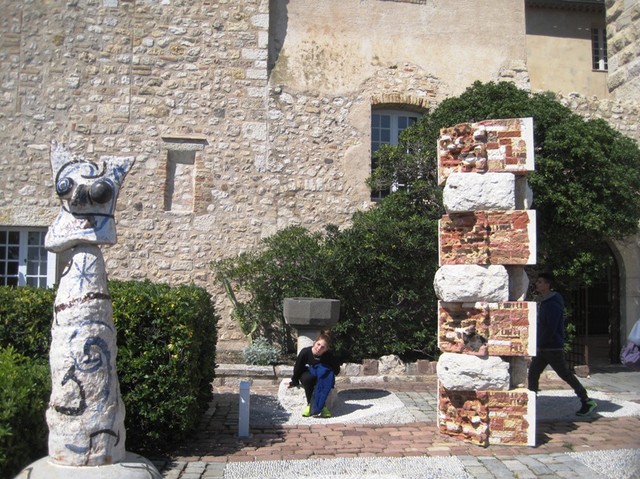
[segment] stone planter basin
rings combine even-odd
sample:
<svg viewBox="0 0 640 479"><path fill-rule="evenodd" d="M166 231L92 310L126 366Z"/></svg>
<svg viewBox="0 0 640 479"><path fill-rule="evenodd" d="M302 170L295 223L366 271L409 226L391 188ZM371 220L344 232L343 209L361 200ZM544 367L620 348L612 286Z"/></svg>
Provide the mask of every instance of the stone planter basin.
<svg viewBox="0 0 640 479"><path fill-rule="evenodd" d="M304 328L317 329L330 328L338 322L340 306L340 301L335 299L295 297L293 298L285 298L283 302L283 315L287 324L294 327L304 329Z"/></svg>

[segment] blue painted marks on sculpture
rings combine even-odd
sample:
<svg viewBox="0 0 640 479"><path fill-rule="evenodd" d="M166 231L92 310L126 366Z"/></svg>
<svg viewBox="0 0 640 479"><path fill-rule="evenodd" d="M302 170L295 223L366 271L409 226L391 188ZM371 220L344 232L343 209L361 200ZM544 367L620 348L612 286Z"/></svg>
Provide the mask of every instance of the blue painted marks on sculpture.
<svg viewBox="0 0 640 479"><path fill-rule="evenodd" d="M94 438L100 435L105 434L114 437L116 446L120 441L120 435L115 431L108 429L104 429L102 430L96 431L89 436L89 446L79 446L72 444L66 444L66 447L73 452L77 454L86 454L91 451L91 449L93 446L93 442Z"/></svg>
<svg viewBox="0 0 640 479"><path fill-rule="evenodd" d="M125 176L133 164L133 158L105 157L97 163L74 157L67 148L53 143L51 161L56 192L61 202L61 208L45 239L45 246L48 250L65 255L66 266L61 277L55 302L50 359L52 380L52 392L47 417L49 428L49 457L55 463L72 466L97 466L116 463L125 457L124 405L121 398L116 369L116 335L104 261L99 245L116 243L114 215L118 193Z"/></svg>
<svg viewBox="0 0 640 479"><path fill-rule="evenodd" d="M83 258L82 264L81 266L75 263L74 264L76 272L76 278L78 281L81 292L84 288L84 282L86 281L90 284L94 284L98 275L95 268L96 264L96 260L95 258L87 264L87 258L86 254Z"/></svg>

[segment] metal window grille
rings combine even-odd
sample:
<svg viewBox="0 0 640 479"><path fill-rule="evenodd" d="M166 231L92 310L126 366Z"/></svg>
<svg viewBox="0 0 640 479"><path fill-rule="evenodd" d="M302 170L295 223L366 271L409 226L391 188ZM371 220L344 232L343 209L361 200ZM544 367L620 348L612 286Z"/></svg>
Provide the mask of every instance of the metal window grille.
<svg viewBox="0 0 640 479"><path fill-rule="evenodd" d="M607 49L606 38L606 32L604 28L591 28L592 48L592 66L593 70L602 71L607 71L608 69Z"/></svg>

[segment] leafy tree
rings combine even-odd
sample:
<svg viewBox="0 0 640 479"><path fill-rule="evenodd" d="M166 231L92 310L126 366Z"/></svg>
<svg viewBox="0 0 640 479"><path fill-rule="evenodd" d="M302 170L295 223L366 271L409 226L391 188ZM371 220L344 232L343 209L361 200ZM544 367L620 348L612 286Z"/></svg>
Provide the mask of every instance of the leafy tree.
<svg viewBox="0 0 640 479"><path fill-rule="evenodd" d="M328 239L332 259L331 286L341 303L341 319L334 329L336 336L336 348L345 359L357 360L391 354L397 354L405 358L434 356L436 348L437 324L437 301L433 291L433 278L438 265L437 220L441 215L440 208L436 216L427 203L416 202L409 194L398 192L388 197L371 210L354 214L352 227Z"/></svg>
<svg viewBox="0 0 640 479"><path fill-rule="evenodd" d="M603 120L585 120L560 103L549 93L531 94L508 82L486 83L476 82L460 96L446 100L402 134L398 146L384 148L378 151L378 168L369 180L370 187L383 190L393 183L402 184L415 200L430 203L437 201L435 173L428 168L436 162L436 143L440 129L460 123L502 118L533 117L536 169L528 178L534 194L533 208L537 210L538 250L538 265L556 272L559 280L567 286L588 285L597 274L606 267L609 257L605 242L614 239L620 239L636 231L640 215L640 150L635 142L616 131Z"/></svg>
<svg viewBox="0 0 640 479"><path fill-rule="evenodd" d="M282 304L285 297L325 297L328 291L323 272L327 264L323 259L322 241L322 233L311 233L303 227L296 226L287 228L264 240L256 251L247 252L218 262L212 265L218 280L222 282L233 305L233 318L239 322L242 332L248 336L251 341L260 335L272 339L278 339L284 350L288 348L290 341L282 312ZM238 298L234 290L250 295L250 299Z"/></svg>
<svg viewBox="0 0 640 479"><path fill-rule="evenodd" d="M636 231L640 216L640 151L634 142L618 133L601 120L584 120L554 99L551 94L530 94L509 83L475 83L459 97L447 99L401 135L399 145L384 147L377 151L378 167L368 182L372 190L385 190L396 184L402 187L369 210L356 213L349 228L342 229L330 224L323 233L312 233L301 227L288 228L265 240L259 250L218 262L214 266L234 305L234 313L246 335L286 332L281 310L284 297L304 296L338 298L341 302L341 319L334 329L338 353L347 361L394 353L406 358L431 355L435 350L437 323L437 303L432 283L438 265L437 222L443 213L441 188L437 183L436 144L440 129L460 123L502 118L533 117L536 152L536 171L529 176L537 212L539 264L554 271L566 286L588 285L599 269L606 267L606 240L621 238ZM283 349L288 346L282 337Z"/></svg>
<svg viewBox="0 0 640 479"><path fill-rule="evenodd" d="M341 230L330 224L324 233L311 233L302 227L290 227L265 240L258 251L247 253L214 264L218 279L224 283L234 306L234 314L246 335L273 335L286 330L282 314L282 303L285 297L322 297L339 299L341 304L340 322L334 329L336 352L346 361L395 353L406 357L433 353L436 333L436 302L431 282L437 266L437 223L426 212L428 208L405 194L398 193L371 210L354 214L351 228ZM282 349L292 349L286 333L281 339Z"/></svg>

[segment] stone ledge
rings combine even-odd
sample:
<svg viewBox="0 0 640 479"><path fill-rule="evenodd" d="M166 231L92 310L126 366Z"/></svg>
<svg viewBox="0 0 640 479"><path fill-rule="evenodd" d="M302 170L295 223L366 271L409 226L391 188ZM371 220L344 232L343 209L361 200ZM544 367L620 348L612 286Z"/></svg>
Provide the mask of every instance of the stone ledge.
<svg viewBox="0 0 640 479"><path fill-rule="evenodd" d="M395 370L389 371L381 370L378 360L365 360L363 365L355 363L346 363L341 365L341 372L336 379L337 384L352 385L375 384L397 382L425 382L432 381L436 376L436 361L420 361L404 364L404 371ZM238 386L241 380L250 380L254 386L267 386L278 385L282 379L290 378L293 372L293 367L285 365L269 366L260 366L236 364L219 364L216 368L216 376L212 384L219 386ZM541 380L552 381L561 381L555 372L548 367L541 375ZM575 374L579 377L589 377L588 370L580 370L577 366Z"/></svg>
<svg viewBox="0 0 640 479"><path fill-rule="evenodd" d="M372 383L407 382L426 382L434 379L436 375L436 362L423 360L412 363L397 363L395 368L388 366L384 358L380 360L365 360L362 365L355 363L346 363L341 365L341 372L336 379L337 384L350 384L354 385ZM214 380L214 385L234 386L239 385L240 381L249 380L255 385L277 385L283 379L292 377L293 371L293 366L282 365L272 366L261 366L237 364L219 364L216 368L216 376Z"/></svg>
<svg viewBox="0 0 640 479"><path fill-rule="evenodd" d="M338 376L336 379L336 384L342 386L369 386L386 384L409 383L422 383L433 382L436 378L434 374L427 376L374 376L346 377ZM291 376L281 377L275 377L268 378L264 377L236 376L217 376L213 382L213 386L239 387L241 381L249 381L253 387L265 387L278 386L283 379L287 379Z"/></svg>

